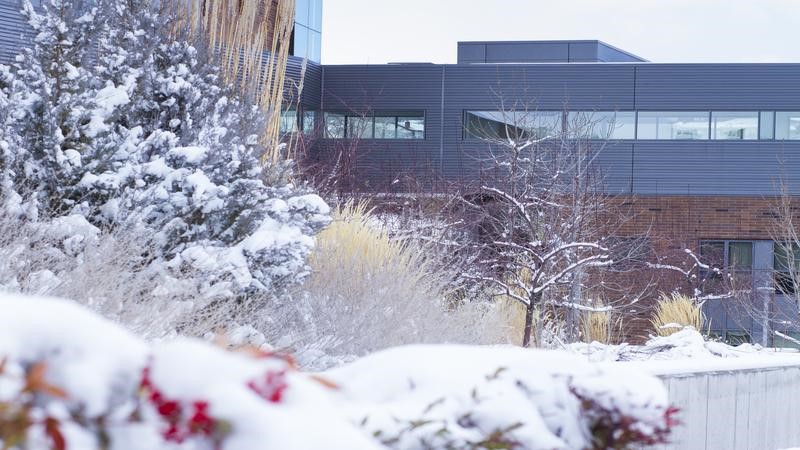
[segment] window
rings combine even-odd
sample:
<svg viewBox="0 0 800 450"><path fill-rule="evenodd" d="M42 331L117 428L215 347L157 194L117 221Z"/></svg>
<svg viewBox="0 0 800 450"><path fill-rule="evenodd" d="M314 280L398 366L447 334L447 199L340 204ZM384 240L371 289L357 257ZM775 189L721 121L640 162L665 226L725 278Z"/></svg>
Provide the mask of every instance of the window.
<svg viewBox="0 0 800 450"><path fill-rule="evenodd" d="M701 261L712 268L723 269L739 272L751 272L753 264L753 241L702 241L700 244L700 253ZM710 274L713 278L718 274Z"/></svg>
<svg viewBox="0 0 800 450"><path fill-rule="evenodd" d="M796 244L775 242L773 248L773 266L775 273L775 288L776 292L789 295L797 292L796 288L799 281L797 278L800 273L800 247Z"/></svg>
<svg viewBox="0 0 800 450"><path fill-rule="evenodd" d="M778 112L776 112L775 125L775 139L788 140L800 140L800 112Z"/></svg>
<svg viewBox="0 0 800 450"><path fill-rule="evenodd" d="M416 111L404 111L402 112L379 112L374 115L360 116L326 112L325 117L326 138L373 139L425 139L425 119L424 112Z"/></svg>
<svg viewBox="0 0 800 450"><path fill-rule="evenodd" d="M724 140L747 140L758 139L759 133L759 112L712 112L712 133L713 139Z"/></svg>
<svg viewBox="0 0 800 450"><path fill-rule="evenodd" d="M634 139L636 128L635 111L623 111L619 112L607 111L576 111L568 113L568 122L567 126L570 131L570 136L575 138L592 139Z"/></svg>
<svg viewBox="0 0 800 450"><path fill-rule="evenodd" d="M522 111L466 111L464 117L465 139L542 139L560 134L562 130L562 113L550 111L536 111L532 112Z"/></svg>
<svg viewBox="0 0 800 450"><path fill-rule="evenodd" d="M424 117L418 116L414 116L412 117L397 117L397 139L424 139Z"/></svg>
<svg viewBox="0 0 800 450"><path fill-rule="evenodd" d="M315 121L316 115L315 111L304 111L303 114L303 124L302 122L303 133L307 135L313 134L315 130Z"/></svg>
<svg viewBox="0 0 800 450"><path fill-rule="evenodd" d="M759 135L760 139L770 140L775 138L775 113L772 111L761 111L760 114L760 124L759 126L760 130Z"/></svg>
<svg viewBox="0 0 800 450"><path fill-rule="evenodd" d="M709 112L647 112L638 112L638 139L660 139L667 140L690 139L709 139Z"/></svg>
<svg viewBox="0 0 800 450"><path fill-rule="evenodd" d="M345 126L346 120L343 114L325 112L324 115L324 134L326 138L345 138Z"/></svg>
<svg viewBox="0 0 800 450"><path fill-rule="evenodd" d="M347 116L347 137L352 138L369 139L373 137L373 117L351 116Z"/></svg>
<svg viewBox="0 0 800 450"><path fill-rule="evenodd" d="M281 112L280 123L280 128L279 126L280 133L285 134L294 133L298 131L298 118L297 111L293 109L288 109Z"/></svg>

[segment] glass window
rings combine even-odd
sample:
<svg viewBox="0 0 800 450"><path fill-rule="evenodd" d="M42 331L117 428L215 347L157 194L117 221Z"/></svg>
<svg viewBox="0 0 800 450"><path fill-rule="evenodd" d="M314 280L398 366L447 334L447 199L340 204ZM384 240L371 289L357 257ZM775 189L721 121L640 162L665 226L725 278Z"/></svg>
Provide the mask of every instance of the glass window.
<svg viewBox="0 0 800 450"><path fill-rule="evenodd" d="M326 112L324 115L325 137L328 138L345 138L345 117L343 114L331 113Z"/></svg>
<svg viewBox="0 0 800 450"><path fill-rule="evenodd" d="M295 21L302 25L309 26L310 0L296 0L296 8Z"/></svg>
<svg viewBox="0 0 800 450"><path fill-rule="evenodd" d="M549 111L521 112L512 111L508 112L500 111L466 111L465 116L465 137L476 139L542 139L558 135L562 132L562 113Z"/></svg>
<svg viewBox="0 0 800 450"><path fill-rule="evenodd" d="M313 30L309 30L308 39L308 43L307 58L312 61L319 63L321 60L321 33Z"/></svg>
<svg viewBox="0 0 800 450"><path fill-rule="evenodd" d="M347 137L352 138L371 139L373 136L373 117L357 116L347 116Z"/></svg>
<svg viewBox="0 0 800 450"><path fill-rule="evenodd" d="M293 55L302 58L311 58L309 38L310 30L306 27L295 23L294 32L294 38Z"/></svg>
<svg viewBox="0 0 800 450"><path fill-rule="evenodd" d="M315 129L315 120L316 116L315 111L304 111L303 114L303 124L302 122L303 133L307 135L314 133Z"/></svg>
<svg viewBox="0 0 800 450"><path fill-rule="evenodd" d="M773 265L775 273L775 289L778 293L787 294L795 294L797 290L796 288L800 280L796 280L800 273L800 248L797 244L775 242L773 249Z"/></svg>
<svg viewBox="0 0 800 450"><path fill-rule="evenodd" d="M570 131L570 136L575 138L592 139L634 139L636 127L634 111L622 111L618 112L608 111L577 111L568 113L568 122L567 126Z"/></svg>
<svg viewBox="0 0 800 450"><path fill-rule="evenodd" d="M753 263L753 242L749 241L704 241L700 243L700 251L701 261L712 269L725 269L733 271L751 271ZM703 278L717 278L721 275L717 272L709 273L707 269L702 269Z"/></svg>
<svg viewBox="0 0 800 450"><path fill-rule="evenodd" d="M693 139L709 139L709 113L705 112L647 112L638 112L638 139L659 139L670 140Z"/></svg>
<svg viewBox="0 0 800 450"><path fill-rule="evenodd" d="M712 112L712 133L713 139L724 140L747 140L758 139L759 131L759 116L758 112Z"/></svg>
<svg viewBox="0 0 800 450"><path fill-rule="evenodd" d="M375 130L374 137L377 139L397 139L397 117L393 116L391 117L375 117Z"/></svg>
<svg viewBox="0 0 800 450"><path fill-rule="evenodd" d="M298 118L297 111L293 109L289 109L281 112L280 125L279 129L282 134L293 133L298 132Z"/></svg>
<svg viewBox="0 0 800 450"><path fill-rule="evenodd" d="M775 127L775 139L796 140L800 139L800 112L780 112L776 112Z"/></svg>
<svg viewBox="0 0 800 450"><path fill-rule="evenodd" d="M748 271L752 269L753 261L753 242L728 242L728 254L727 267L732 270L744 270Z"/></svg>
<svg viewBox="0 0 800 450"><path fill-rule="evenodd" d="M768 139L766 140L774 139L775 135L775 113L772 111L762 111L760 114L760 130L759 135L760 139Z"/></svg>
<svg viewBox="0 0 800 450"><path fill-rule="evenodd" d="M424 121L424 116L397 116L397 139L423 139L425 126Z"/></svg>
<svg viewBox="0 0 800 450"><path fill-rule="evenodd" d="M305 25L311 29L320 32L322 31L322 0L309 0L308 21Z"/></svg>

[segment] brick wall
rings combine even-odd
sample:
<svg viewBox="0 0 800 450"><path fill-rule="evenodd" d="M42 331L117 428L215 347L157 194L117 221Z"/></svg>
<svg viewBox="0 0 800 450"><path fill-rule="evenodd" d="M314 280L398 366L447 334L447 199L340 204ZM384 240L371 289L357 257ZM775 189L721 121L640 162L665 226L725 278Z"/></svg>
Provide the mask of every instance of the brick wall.
<svg viewBox="0 0 800 450"><path fill-rule="evenodd" d="M638 196L618 198L619 210L626 219L620 230L619 235L648 235L654 255L663 263L686 267L693 263L683 249L697 250L701 240L771 240L776 221L780 197L728 196ZM661 270L655 270L650 273L636 273L628 282L634 285L641 279L654 284L647 295L631 311L625 331L626 339L632 342L642 342L653 332L649 322L654 303L660 292L668 292L677 288L688 291L686 283L679 274Z"/></svg>
<svg viewBox="0 0 800 450"><path fill-rule="evenodd" d="M773 197L725 196L641 196L619 198L624 212L630 217L621 230L621 234L637 234L650 230L650 235L654 240L670 247L690 245L694 248L699 240L712 239L742 239L746 240L769 239L774 226L776 206L780 199Z"/></svg>

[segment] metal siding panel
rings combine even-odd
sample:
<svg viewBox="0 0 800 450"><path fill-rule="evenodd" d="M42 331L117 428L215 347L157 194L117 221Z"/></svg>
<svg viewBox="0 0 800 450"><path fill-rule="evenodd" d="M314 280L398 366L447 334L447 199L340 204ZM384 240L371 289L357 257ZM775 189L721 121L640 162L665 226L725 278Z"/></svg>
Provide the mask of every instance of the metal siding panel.
<svg viewBox="0 0 800 450"><path fill-rule="evenodd" d="M517 100L517 107L523 108L526 103L531 108L542 110L563 110L566 104L575 109L630 109L633 104L633 69L625 66L556 64L552 65L507 65L447 66L445 83L444 142L442 169L444 176L450 178L474 178L479 171L472 152L481 153L482 144L463 140L463 111L468 110L497 110L502 108L501 103L509 110ZM630 145L619 147L610 145L601 160L608 162L602 169L611 190L624 191L630 187Z"/></svg>
<svg viewBox="0 0 800 450"><path fill-rule="evenodd" d="M634 192L639 194L740 195L766 195L776 193L782 175L794 191L800 193L800 142L736 142L726 143L719 141L638 141L634 147Z"/></svg>
<svg viewBox="0 0 800 450"><path fill-rule="evenodd" d="M440 155L442 66L423 64L401 64L376 66L325 66L323 98L325 109L329 111L337 110L362 113L374 110L423 110L425 114L425 140L362 140L359 144L359 167L372 169L381 176L397 177L401 174L415 172L422 177L438 177L440 165ZM336 145L336 141L323 141L316 149L321 152L330 151Z"/></svg>
<svg viewBox="0 0 800 450"><path fill-rule="evenodd" d="M470 63L484 63L486 60L486 45L478 43L458 43L457 54L457 61L459 64Z"/></svg>
<svg viewBox="0 0 800 450"><path fill-rule="evenodd" d="M800 64L641 64L637 66L636 87L636 107L643 110L751 110L788 109L797 110L800 106L800 85L797 81L800 76Z"/></svg>
<svg viewBox="0 0 800 450"><path fill-rule="evenodd" d="M496 63L533 61L546 62L567 62L569 44L565 42L563 43L544 43L522 42L517 43L511 42L503 42L499 43L486 43L486 63Z"/></svg>
<svg viewBox="0 0 800 450"><path fill-rule="evenodd" d="M31 39L33 33L20 12L22 8L20 0L0 0L0 64L8 64L12 62L23 46L27 42Z"/></svg>
<svg viewBox="0 0 800 450"><path fill-rule="evenodd" d="M598 43L570 43L568 52L569 56L569 62L592 62L598 60Z"/></svg>

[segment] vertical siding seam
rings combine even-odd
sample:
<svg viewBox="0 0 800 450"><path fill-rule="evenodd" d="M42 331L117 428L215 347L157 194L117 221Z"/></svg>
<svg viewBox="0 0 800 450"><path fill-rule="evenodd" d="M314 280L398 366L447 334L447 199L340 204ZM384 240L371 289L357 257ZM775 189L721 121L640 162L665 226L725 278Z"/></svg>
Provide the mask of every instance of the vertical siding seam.
<svg viewBox="0 0 800 450"><path fill-rule="evenodd" d="M444 174L444 139L445 117L445 80L446 66L443 64L441 74L441 94L440 117L440 159L439 163L440 169L440 174Z"/></svg>

